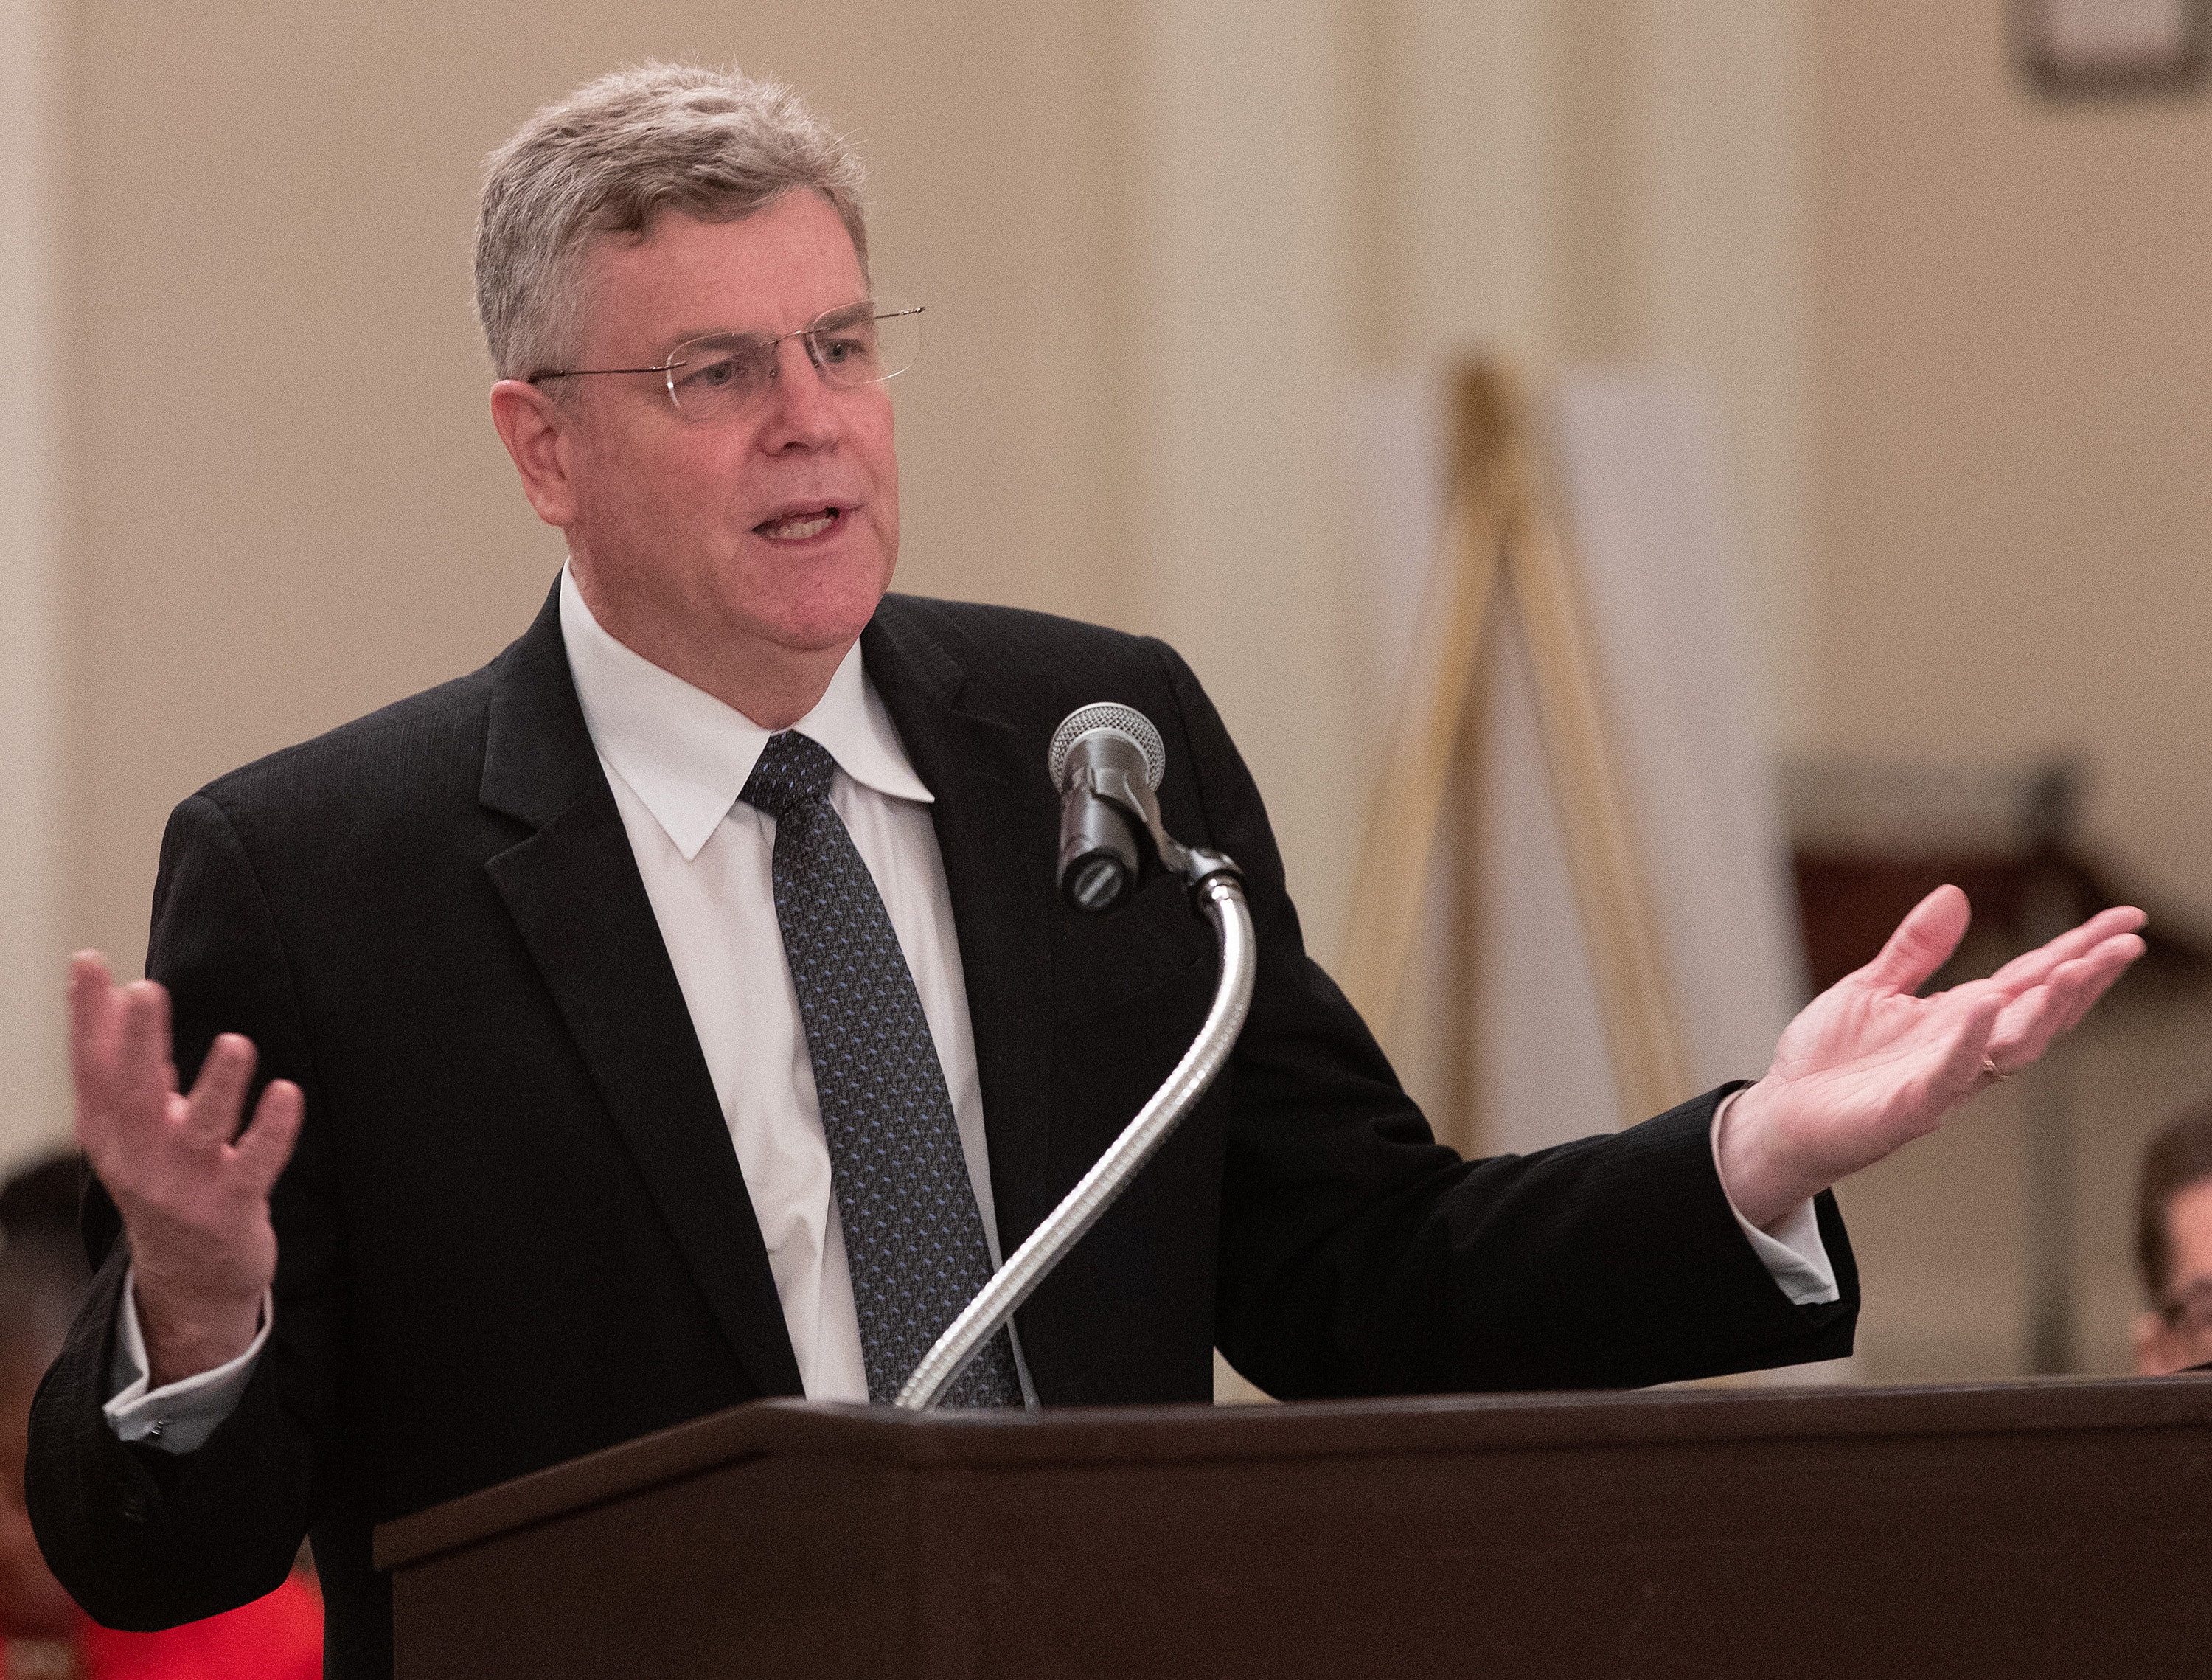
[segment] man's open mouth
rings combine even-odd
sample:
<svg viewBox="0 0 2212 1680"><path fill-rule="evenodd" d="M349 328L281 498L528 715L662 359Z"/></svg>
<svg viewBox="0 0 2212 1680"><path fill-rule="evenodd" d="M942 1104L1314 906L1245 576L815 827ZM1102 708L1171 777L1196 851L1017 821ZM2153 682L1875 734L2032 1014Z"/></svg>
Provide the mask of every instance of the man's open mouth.
<svg viewBox="0 0 2212 1680"><path fill-rule="evenodd" d="M842 510L833 506L764 521L753 527L757 533L773 541L803 541L827 532L842 517Z"/></svg>

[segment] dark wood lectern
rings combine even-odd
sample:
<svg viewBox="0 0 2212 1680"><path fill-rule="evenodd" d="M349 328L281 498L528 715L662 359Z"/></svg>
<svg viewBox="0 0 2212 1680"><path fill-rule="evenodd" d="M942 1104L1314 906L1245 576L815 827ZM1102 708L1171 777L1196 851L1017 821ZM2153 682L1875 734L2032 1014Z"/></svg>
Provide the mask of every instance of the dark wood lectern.
<svg viewBox="0 0 2212 1680"><path fill-rule="evenodd" d="M393 1571L398 1680L635 1676L1124 1677L1562 1676L2145 1677L2212 1674L2212 1377L1906 1390L1758 1390L932 1417L780 1401L738 1408L383 1526L376 1561Z"/></svg>

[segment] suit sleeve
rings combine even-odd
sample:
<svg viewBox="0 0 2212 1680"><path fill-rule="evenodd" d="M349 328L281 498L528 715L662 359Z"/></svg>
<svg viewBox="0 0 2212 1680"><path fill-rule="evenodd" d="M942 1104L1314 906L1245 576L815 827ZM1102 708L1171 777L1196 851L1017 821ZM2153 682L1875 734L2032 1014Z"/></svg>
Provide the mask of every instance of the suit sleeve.
<svg viewBox="0 0 2212 1680"><path fill-rule="evenodd" d="M182 1455L120 1441L103 1415L129 1251L112 1203L95 1181L87 1184L84 1227L97 1272L94 1288L34 1401L26 1474L27 1503L41 1548L58 1578L98 1622L118 1628L155 1630L229 1610L271 1591L283 1580L323 1498L324 1446L337 1426L336 1352L344 1310L342 1236L315 1080L285 951L236 825L213 800L200 795L177 807L164 837L147 972L170 989L179 1080L187 1087L216 1033L234 1031L252 1038L260 1053L252 1098L275 1076L295 1080L307 1094L306 1126L271 1202L279 1244L274 1332L234 1409L198 1450Z"/></svg>
<svg viewBox="0 0 2212 1680"><path fill-rule="evenodd" d="M1258 937L1259 971L1251 1013L1232 1064L1217 1301L1217 1345L1239 1371L1279 1397L1636 1385L1843 1356L1850 1352L1857 1303L1856 1271L1832 1194L1817 1199L1819 1228L1837 1269L1840 1300L1808 1307L1791 1304L1741 1233L1712 1164L1709 1131L1724 1087L1626 1131L1521 1156L1466 1161L1437 1142L1358 1013L1306 953L1259 793L1208 698L1174 651L1154 642L1176 697L1211 842L1242 865Z"/></svg>

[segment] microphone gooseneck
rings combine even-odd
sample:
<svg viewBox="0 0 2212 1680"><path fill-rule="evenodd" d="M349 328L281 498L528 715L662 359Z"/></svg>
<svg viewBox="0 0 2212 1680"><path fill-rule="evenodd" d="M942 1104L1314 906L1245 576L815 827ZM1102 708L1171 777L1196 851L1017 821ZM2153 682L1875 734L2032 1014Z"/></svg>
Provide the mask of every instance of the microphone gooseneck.
<svg viewBox="0 0 2212 1680"><path fill-rule="evenodd" d="M901 1389L895 1404L912 1411L932 1409L969 1362L1112 1203L1205 1093L1232 1051L1249 1011L1256 976L1257 944L1237 864L1222 852L1182 846L1164 829L1155 794L1166 770L1164 743L1150 720L1129 707L1103 702L1071 712L1053 736L1047 768L1063 800L1058 881L1066 900L1079 911L1103 915L1127 901L1147 858L1184 880L1193 906L1214 928L1221 959L1214 997L1195 1038L1158 1092L1048 1216L1036 1227L940 1336Z"/></svg>

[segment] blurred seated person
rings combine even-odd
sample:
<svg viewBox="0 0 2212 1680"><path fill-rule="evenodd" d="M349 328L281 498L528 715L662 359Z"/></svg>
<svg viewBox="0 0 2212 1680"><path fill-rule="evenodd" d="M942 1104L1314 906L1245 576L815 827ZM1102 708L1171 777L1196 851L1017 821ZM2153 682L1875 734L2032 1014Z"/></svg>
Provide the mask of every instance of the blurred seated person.
<svg viewBox="0 0 2212 1680"><path fill-rule="evenodd" d="M41 1375L55 1356L90 1284L90 1274L76 1227L79 1168L76 1156L51 1159L18 1175L0 1190L0 1673L9 1680L312 1680L322 1671L322 1606L316 1588L297 1573L264 1598L213 1618L156 1633L125 1633L101 1628L80 1610L50 1571L38 1549L25 1506L23 1476L31 1400Z"/></svg>
<svg viewBox="0 0 2212 1680"><path fill-rule="evenodd" d="M2212 1102L2203 1102L2176 1117L2155 1136L2144 1153L2138 1199L2138 1263L2151 1307L2137 1316L2135 1334L2136 1367L2140 1375L2166 1374L2212 1361Z"/></svg>

